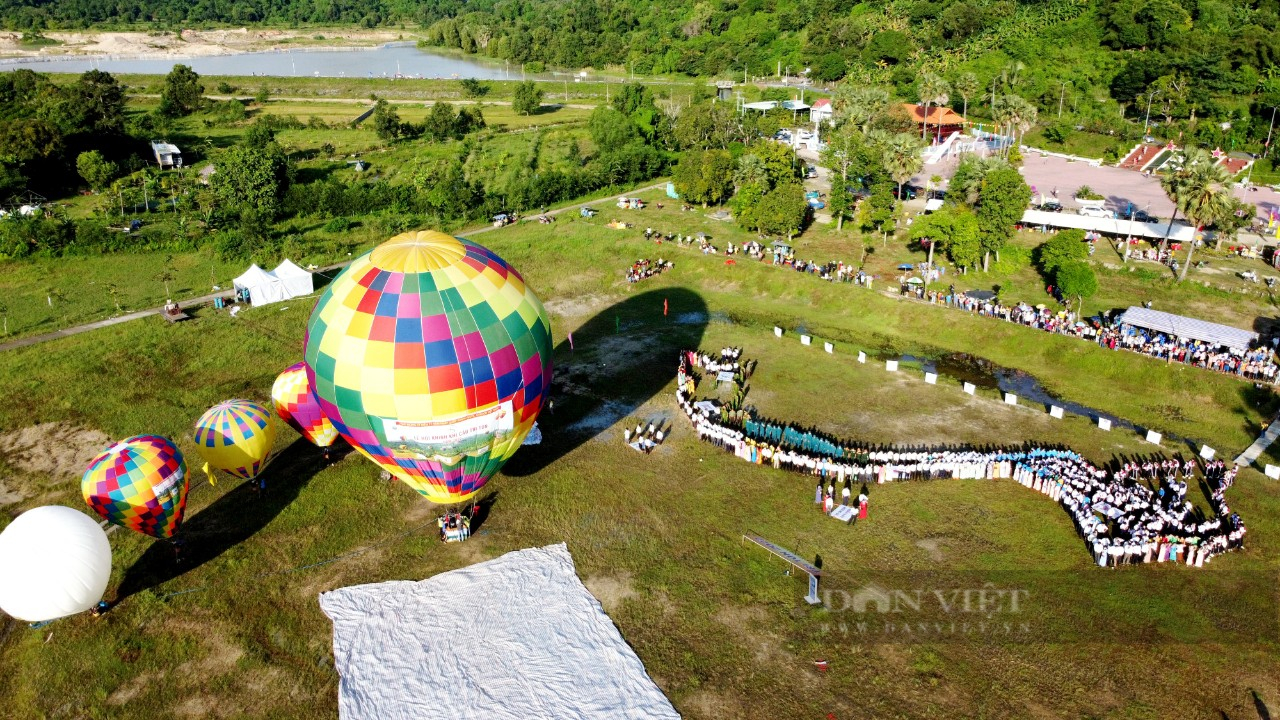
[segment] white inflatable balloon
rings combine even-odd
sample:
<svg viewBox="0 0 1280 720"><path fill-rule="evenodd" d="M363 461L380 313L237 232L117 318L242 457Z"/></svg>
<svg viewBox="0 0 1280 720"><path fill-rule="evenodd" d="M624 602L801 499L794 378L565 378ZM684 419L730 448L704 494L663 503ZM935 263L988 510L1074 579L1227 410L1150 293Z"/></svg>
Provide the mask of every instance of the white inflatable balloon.
<svg viewBox="0 0 1280 720"><path fill-rule="evenodd" d="M22 513L0 533L0 609L18 619L30 622L46 621L82 612L94 606L104 595L111 573L111 549L105 533L96 520L84 513L66 506L44 506Z"/></svg>

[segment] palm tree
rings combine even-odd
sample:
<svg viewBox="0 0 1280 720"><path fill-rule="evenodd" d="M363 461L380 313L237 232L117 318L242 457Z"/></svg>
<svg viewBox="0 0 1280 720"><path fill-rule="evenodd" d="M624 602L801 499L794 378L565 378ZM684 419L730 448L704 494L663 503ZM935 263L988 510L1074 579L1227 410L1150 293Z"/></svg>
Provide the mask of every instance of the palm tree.
<svg viewBox="0 0 1280 720"><path fill-rule="evenodd" d="M921 155L921 143L910 133L902 133L892 136L883 148L884 158L884 165L890 176L898 184L898 198L901 203L903 185L923 167L923 159Z"/></svg>
<svg viewBox="0 0 1280 720"><path fill-rule="evenodd" d="M1188 245L1187 257L1179 276L1179 281L1184 280L1191 264L1195 246L1194 233L1206 226L1222 219L1234 209L1235 203L1227 185L1228 179L1225 172L1205 150L1199 148L1187 152L1181 169L1178 174L1183 176L1172 188L1171 198L1193 227L1193 236Z"/></svg>
<svg viewBox="0 0 1280 720"><path fill-rule="evenodd" d="M978 80L974 74L966 72L962 74L953 81L952 88L963 97L964 105L963 114L967 119L967 104L970 97L976 95L979 89L979 85Z"/></svg>
<svg viewBox="0 0 1280 720"><path fill-rule="evenodd" d="M847 82L838 87L833 102L833 109L836 114L858 127L864 135L868 132L873 121L883 113L889 104L892 95L887 89L878 86L856 85Z"/></svg>
<svg viewBox="0 0 1280 720"><path fill-rule="evenodd" d="M997 122L1016 132L1009 135L1011 141L1020 143L1021 136L1035 124L1038 111L1031 103L1016 95L1004 95L999 98L996 105L994 114ZM1008 155L1009 148L1007 143L1004 154Z"/></svg>
<svg viewBox="0 0 1280 720"><path fill-rule="evenodd" d="M919 96L924 105L924 116L922 124L921 135L922 140L926 139L927 130L928 112L931 104L938 105L947 102L950 88L943 78L931 72L925 72L920 75L918 88Z"/></svg>

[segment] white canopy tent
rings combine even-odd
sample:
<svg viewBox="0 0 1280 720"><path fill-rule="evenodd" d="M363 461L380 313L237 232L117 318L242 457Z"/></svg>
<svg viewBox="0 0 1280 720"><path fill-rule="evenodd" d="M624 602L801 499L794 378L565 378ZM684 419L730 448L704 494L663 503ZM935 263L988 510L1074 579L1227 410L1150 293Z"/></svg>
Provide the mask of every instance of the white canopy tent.
<svg viewBox="0 0 1280 720"><path fill-rule="evenodd" d="M283 283L277 278L254 264L244 273L233 281L233 285L239 296L242 291L248 291L251 305L256 306L282 301L288 298Z"/></svg>
<svg viewBox="0 0 1280 720"><path fill-rule="evenodd" d="M1224 346L1240 352L1246 351L1259 337L1258 333L1248 331L1233 327L1164 312L1131 306L1117 319L1120 324L1129 325L1154 331L1182 339L1196 340L1216 346Z"/></svg>
<svg viewBox="0 0 1280 720"><path fill-rule="evenodd" d="M1037 210L1026 210L1021 221L1023 225L1078 229L1103 233L1114 236L1144 238L1158 241L1164 238L1169 226L1168 222L1150 223L1121 219L1091 217L1065 212L1053 212ZM1182 222L1174 222L1168 236L1170 242L1190 242L1194 236L1194 228Z"/></svg>
<svg viewBox="0 0 1280 720"><path fill-rule="evenodd" d="M282 301L312 293L314 288L311 274L287 259L271 272L263 270L255 264L232 282L238 295L243 291L248 291L250 302L254 307Z"/></svg>
<svg viewBox="0 0 1280 720"><path fill-rule="evenodd" d="M313 277L311 273L298 266L289 259L286 259L270 273L283 282L289 298L307 295L314 291Z"/></svg>

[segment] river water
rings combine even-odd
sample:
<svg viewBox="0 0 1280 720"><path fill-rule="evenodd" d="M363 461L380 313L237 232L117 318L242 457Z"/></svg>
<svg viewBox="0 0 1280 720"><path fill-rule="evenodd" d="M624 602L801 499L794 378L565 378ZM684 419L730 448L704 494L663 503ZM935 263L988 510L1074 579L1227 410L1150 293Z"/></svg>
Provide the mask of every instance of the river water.
<svg viewBox="0 0 1280 720"><path fill-rule="evenodd" d="M412 43L392 43L373 48L323 49L294 48L285 50L184 58L138 58L103 56L83 56L0 58L0 72L24 68L50 73L81 73L93 68L115 74L167 74L176 63L188 65L201 75L220 76L237 76L390 78L399 75L406 78L473 78L485 80L521 79L520 67L506 69L503 64L435 53L419 49Z"/></svg>

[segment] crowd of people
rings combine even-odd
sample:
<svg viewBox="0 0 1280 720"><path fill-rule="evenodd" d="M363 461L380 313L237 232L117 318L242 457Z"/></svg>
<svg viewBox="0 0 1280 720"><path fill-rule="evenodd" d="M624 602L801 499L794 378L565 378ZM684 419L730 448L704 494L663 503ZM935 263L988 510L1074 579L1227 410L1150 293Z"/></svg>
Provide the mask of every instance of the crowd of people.
<svg viewBox="0 0 1280 720"><path fill-rule="evenodd" d="M905 275L899 278L900 293L929 303L954 308L1051 332L1090 340L1110 349L1127 349L1172 362L1180 362L1261 382L1274 382L1280 378L1280 369L1274 349L1260 346L1243 353L1193 340L1172 337L1108 321L1103 318L1082 321L1069 311L1028 304L1004 305L997 299L979 299L957 291L953 284L946 290L928 290L923 283L910 283ZM755 240L740 246L729 245L725 255L743 255L833 282L846 282L872 288L874 276L841 261L821 263L799 259L785 244L777 243L767 249ZM703 254L720 254L719 250L701 232L697 236L654 232L651 228L646 230L645 238L677 243L682 246L696 246ZM1065 305L1065 299L1050 285L1048 291Z"/></svg>
<svg viewBox="0 0 1280 720"><path fill-rule="evenodd" d="M1154 562L1178 562L1199 567L1219 554L1241 547L1246 529L1239 516L1230 510L1224 494L1234 481L1237 469L1219 461L1206 462L1201 470L1213 514L1208 515L1187 500L1187 490L1196 477L1197 461L1164 458L1126 463L1112 471L1093 465L1072 450L1028 447L990 450L872 448L853 444L784 423L757 417L751 409L737 415L695 396L699 374L742 368L741 349L725 348L719 355L682 351L678 362L676 400L699 438L753 464L766 464L820 478L814 500L828 513L838 504L849 505L854 485L861 485L858 517L865 517L865 497L869 484L930 479L1010 479L1050 497L1069 513L1099 566Z"/></svg>
<svg viewBox="0 0 1280 720"><path fill-rule="evenodd" d="M636 283L657 275L674 268L674 264L659 257L656 261L645 258L642 258L633 263L628 269L626 273L626 278L629 283Z"/></svg>
<svg viewBox="0 0 1280 720"><path fill-rule="evenodd" d="M1273 347L1261 345L1242 352L1196 340L1173 337L1165 334L1116 322L1104 316L1082 320L1067 309L1056 310L1042 305L1032 306L1026 303L1003 305L998 298L982 299L958 291L952 286L945 290L925 290L923 285L907 285L904 280L901 285L902 293L930 303L1020 324L1053 333L1067 335L1088 340L1110 349L1123 349L1142 353L1158 359L1192 365L1261 382L1274 382L1280 369Z"/></svg>

